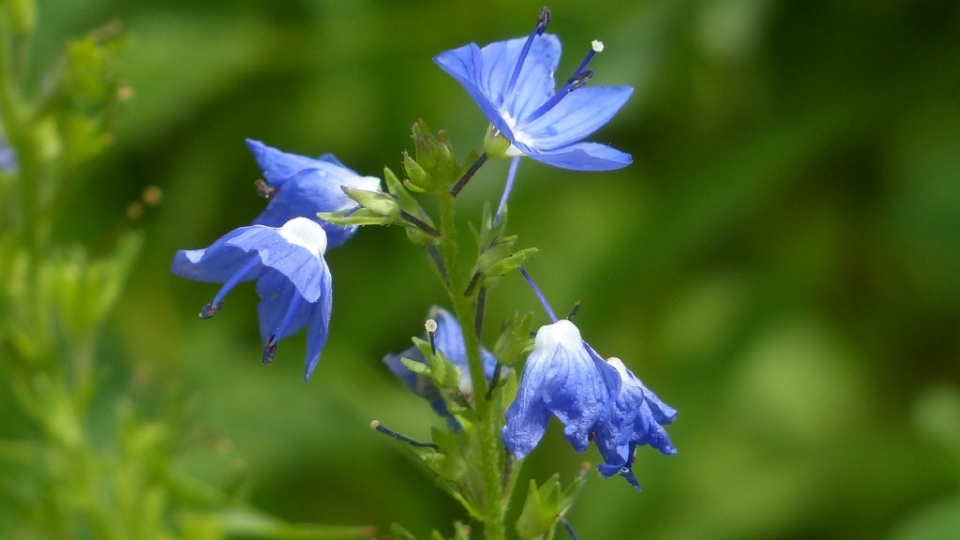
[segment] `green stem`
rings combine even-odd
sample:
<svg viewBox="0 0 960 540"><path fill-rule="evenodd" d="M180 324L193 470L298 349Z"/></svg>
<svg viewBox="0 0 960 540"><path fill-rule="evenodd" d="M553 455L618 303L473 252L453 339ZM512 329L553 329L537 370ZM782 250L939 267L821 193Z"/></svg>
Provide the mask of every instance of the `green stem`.
<svg viewBox="0 0 960 540"><path fill-rule="evenodd" d="M502 495L503 478L502 451L499 439L499 419L494 417L494 409L490 400L485 399L487 385L481 359L479 338L473 331L476 320L476 313L473 299L464 295L466 276L462 271L459 263L456 237L457 231L455 220L455 197L447 192L439 195L441 218L440 229L441 235L440 252L449 276L449 291L455 314L464 330L463 333L473 387L474 407L478 417L478 432L483 480L483 503L484 531L486 540L503 540L505 536L505 508Z"/></svg>

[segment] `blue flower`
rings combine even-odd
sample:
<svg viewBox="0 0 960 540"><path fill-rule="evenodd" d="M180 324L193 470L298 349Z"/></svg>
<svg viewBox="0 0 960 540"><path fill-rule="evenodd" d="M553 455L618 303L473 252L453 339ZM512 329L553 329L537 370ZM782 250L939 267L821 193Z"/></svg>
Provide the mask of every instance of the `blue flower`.
<svg viewBox="0 0 960 540"><path fill-rule="evenodd" d="M534 449L545 432L550 416L556 416L564 425L564 435L577 452L581 452L587 449L596 424L606 418L620 390L620 379L616 370L588 351L576 326L567 319L540 328L536 336L534 349L528 357L516 398L506 411L506 423L500 434L507 449L517 459L522 459Z"/></svg>
<svg viewBox="0 0 960 540"><path fill-rule="evenodd" d="M172 263L172 272L179 276L197 281L225 283L214 298L200 313L201 318L209 318L222 308L223 297L241 281L256 280L256 289L260 299L258 310L263 348L263 363L269 363L276 353L278 341L307 327L307 347L305 380L309 379L316 367L327 338L332 304L332 277L323 256L327 246L327 236L320 224L303 217L296 217L279 227L256 225L241 227L226 234L206 249L178 251Z"/></svg>
<svg viewBox="0 0 960 540"><path fill-rule="evenodd" d="M560 43L556 36L544 33L550 12L544 10L537 25L528 37L496 42L481 48L472 43L440 54L433 60L465 88L491 122L491 131L485 142L486 152L494 157L526 155L536 160L565 169L598 171L622 168L633 162L630 155L602 144L580 141L593 133L611 119L631 95L633 88L626 86L604 87L583 87L593 74L586 66L595 53L603 49L602 43L595 40L588 55L559 91L555 91L553 74L558 65L561 49Z"/></svg>
<svg viewBox="0 0 960 540"><path fill-rule="evenodd" d="M317 159L283 152L252 139L246 139L248 145L269 184L267 193L271 194L271 199L265 210L254 220L254 224L278 227L295 217L306 217L319 223L327 233L328 248L338 247L351 238L357 231L359 227L334 225L318 219L317 212L333 212L352 209L358 205L342 191L341 186L379 192L380 180L374 177L363 177L344 165L331 154L326 154Z"/></svg>
<svg viewBox="0 0 960 540"><path fill-rule="evenodd" d="M462 395L468 398L472 396L473 390L466 351L461 326L455 317L444 309L434 306L427 316L438 324L435 333L435 348L460 369L461 375L459 389ZM431 379L412 372L401 361L401 357L427 364L427 360L415 345L398 354L389 354L382 359L392 373L400 379L409 390L429 401L435 412L442 417L446 418L452 427L458 430L459 424L448 411L445 402ZM497 361L493 354L481 347L481 358L483 362L484 374L488 381L492 379L496 367Z"/></svg>
<svg viewBox="0 0 960 540"><path fill-rule="evenodd" d="M642 445L649 445L667 456L677 452L663 426L672 423L677 415L677 411L664 403L651 391L617 358L607 359L607 364L615 368L621 379L620 391L613 406L608 412L607 418L603 419L595 429L595 442L605 462L598 466L599 473L607 477L618 473L639 491L640 486L632 471L636 447Z"/></svg>

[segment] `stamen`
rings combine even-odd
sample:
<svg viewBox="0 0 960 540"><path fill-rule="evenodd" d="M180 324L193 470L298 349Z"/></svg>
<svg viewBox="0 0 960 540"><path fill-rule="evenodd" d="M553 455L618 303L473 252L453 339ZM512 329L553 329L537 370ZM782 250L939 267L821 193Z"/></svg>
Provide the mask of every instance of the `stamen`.
<svg viewBox="0 0 960 540"><path fill-rule="evenodd" d="M379 421L375 420L370 423L371 428L390 437L401 441L416 447L427 448L431 448L435 450L439 450L439 448L436 444L419 442L402 435L381 425Z"/></svg>
<svg viewBox="0 0 960 540"><path fill-rule="evenodd" d="M278 349L278 341L276 341L276 334L271 334L263 346L262 359L262 364L268 364L272 363Z"/></svg>
<svg viewBox="0 0 960 540"><path fill-rule="evenodd" d="M597 53L602 51L604 47L602 42L595 40L591 43L591 48L584 59L573 74L567 80L567 84L557 92L545 103L521 121L521 126L525 125L537 119L557 105L567 94L585 85L593 76L593 71L585 69L591 60ZM519 125L517 129L521 129Z"/></svg>
<svg viewBox="0 0 960 540"><path fill-rule="evenodd" d="M255 180L256 193L257 191L258 196L269 199L273 198L279 191L281 189L279 187L268 183L261 179Z"/></svg>
<svg viewBox="0 0 960 540"><path fill-rule="evenodd" d="M292 300L280 324L274 333L269 336L268 340L264 343L263 350L263 355L262 359L264 364L271 363L277 351L279 338L277 336L284 336L287 329L297 312L302 298L299 294L294 293Z"/></svg>
<svg viewBox="0 0 960 540"><path fill-rule="evenodd" d="M556 323L558 320L554 312L540 290L537 286L528 272L521 265L518 269L530 286L534 293L540 301L548 315L552 323Z"/></svg>
<svg viewBox="0 0 960 540"><path fill-rule="evenodd" d="M583 86L593 77L594 73L591 69L577 74L570 77L565 85L545 103L524 119L521 126L524 126L534 121L542 116L557 105L566 95Z"/></svg>
<svg viewBox="0 0 960 540"><path fill-rule="evenodd" d="M199 315L202 319L209 319L222 308L222 300L247 274L261 262L259 256L254 256L226 281L212 301L203 307Z"/></svg>
<svg viewBox="0 0 960 540"><path fill-rule="evenodd" d="M435 341L436 333L438 325L434 319L428 319L425 323L425 327L430 345L432 354L435 356L437 355L437 351Z"/></svg>
<svg viewBox="0 0 960 540"><path fill-rule="evenodd" d="M550 20L550 12L547 7L543 7L538 15L537 23L524 44L519 56L512 75L504 92L504 97L509 96L513 91L525 60L528 54L534 38L542 35L545 31Z"/></svg>
<svg viewBox="0 0 960 540"><path fill-rule="evenodd" d="M201 319L207 319L212 318L215 314L221 310L223 305L222 302L212 302L205 305L202 309L199 315Z"/></svg>
<svg viewBox="0 0 960 540"><path fill-rule="evenodd" d="M581 307L581 305L580 301L577 301L569 314L566 318L566 320L571 321L572 321L573 317L578 313Z"/></svg>
<svg viewBox="0 0 960 540"><path fill-rule="evenodd" d="M517 171L520 161L520 156L514 156L511 161L511 162L505 187L494 218L493 225L495 226L499 224L506 209L508 199L512 191Z"/></svg>

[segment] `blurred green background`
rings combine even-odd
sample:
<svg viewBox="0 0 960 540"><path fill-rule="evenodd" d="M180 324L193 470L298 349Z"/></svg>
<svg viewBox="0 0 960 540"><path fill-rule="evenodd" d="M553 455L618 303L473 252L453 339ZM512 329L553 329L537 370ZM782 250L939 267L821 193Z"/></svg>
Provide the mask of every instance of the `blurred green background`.
<svg viewBox="0 0 960 540"><path fill-rule="evenodd" d="M617 117L593 138L634 154L634 165L616 173L576 174L524 160L511 206L510 229L542 252L527 266L559 312L582 300L577 324L600 354L620 357L681 415L670 431L680 454L669 459L643 449L635 469L645 491L637 495L623 480L591 478L569 518L583 539L960 538L960 3L952 1L599 0L556 0L550 29L566 47L557 78L574 69L594 38L606 42L592 84L631 84L636 93ZM461 156L481 143L486 121L464 90L430 61L445 49L526 35L541 2L244 0L46 1L41 1L35 65L48 65L65 41L117 17L131 36L122 69L135 94L116 118L116 145L86 171L56 227L59 238L105 249L124 222L124 210L149 185L161 187L165 200L134 225L146 231L146 249L101 350L114 389L134 388L139 400L159 413L172 402L187 403L200 440L182 456L182 468L217 482L239 477L254 504L288 520L386 526L396 520L422 536L433 526L449 535L463 512L397 444L367 428L372 418L417 439L438 422L424 402L405 391L379 362L384 354L406 348L430 306L444 298L425 258L397 229L370 228L327 257L335 279L335 305L330 339L312 381L302 383L303 337L284 340L274 365L261 366L253 287L239 287L211 322L196 317L218 286L177 280L167 271L175 249L204 247L231 228L246 224L264 207L251 184L261 174L242 142L247 136L301 155L331 152L363 174L379 175L384 164L398 171L413 120L448 130ZM524 470L539 480L558 470L568 479L595 451L575 455L554 425ZM512 275L488 295L487 343L512 310L534 310L546 322L522 280ZM482 201L499 198L507 162L493 162L464 190L461 217L477 220Z"/></svg>

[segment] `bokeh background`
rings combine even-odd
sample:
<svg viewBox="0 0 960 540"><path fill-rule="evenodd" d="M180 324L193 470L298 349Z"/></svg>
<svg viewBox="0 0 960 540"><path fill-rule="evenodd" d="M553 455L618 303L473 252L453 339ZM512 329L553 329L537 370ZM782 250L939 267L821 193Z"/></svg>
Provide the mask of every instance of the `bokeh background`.
<svg viewBox="0 0 960 540"><path fill-rule="evenodd" d="M584 539L960 538L960 3L947 0L830 1L740 0L554 0L551 29L566 47L557 76L573 71L594 38L606 43L591 84L632 84L636 93L616 118L592 138L634 154L634 165L616 173L575 174L525 160L511 206L510 229L542 252L527 266L559 312L583 301L577 324L601 354L620 357L681 415L670 431L680 454L667 458L642 450L635 469L645 490L638 495L623 480L591 478L568 517ZM253 287L239 287L213 321L196 318L218 286L177 280L167 270L176 249L204 247L227 230L248 223L263 207L251 184L260 174L243 141L247 136L302 155L332 152L363 174L379 175L384 164L398 170L413 120L448 130L461 157L480 144L486 121L464 91L430 61L444 49L526 35L542 3L529 1L105 0L94 2L42 0L35 64L48 65L66 39L118 18L131 36L122 70L135 95L116 117L116 144L85 173L57 225L58 238L105 249L126 220L125 209L148 185L162 188L164 201L133 225L146 232L146 249L100 351L114 389L134 388L141 403L156 414L184 402L198 433L180 459L182 468L215 482L240 482L253 504L291 521L387 526L396 520L424 537L432 527L451 535L450 521L466 517L401 447L367 428L373 418L414 438L426 438L438 419L381 366L382 355L406 348L431 305L444 299L427 260L397 229L370 228L327 256L336 282L331 338L312 381L302 382L303 336L283 341L273 366L261 366ZM574 454L554 425L525 468L525 475L543 480L556 470L568 479L597 453ZM521 280L514 275L489 293L486 341L513 310L541 311ZM461 216L476 221L483 201L500 197L507 163L493 162L464 190Z"/></svg>

